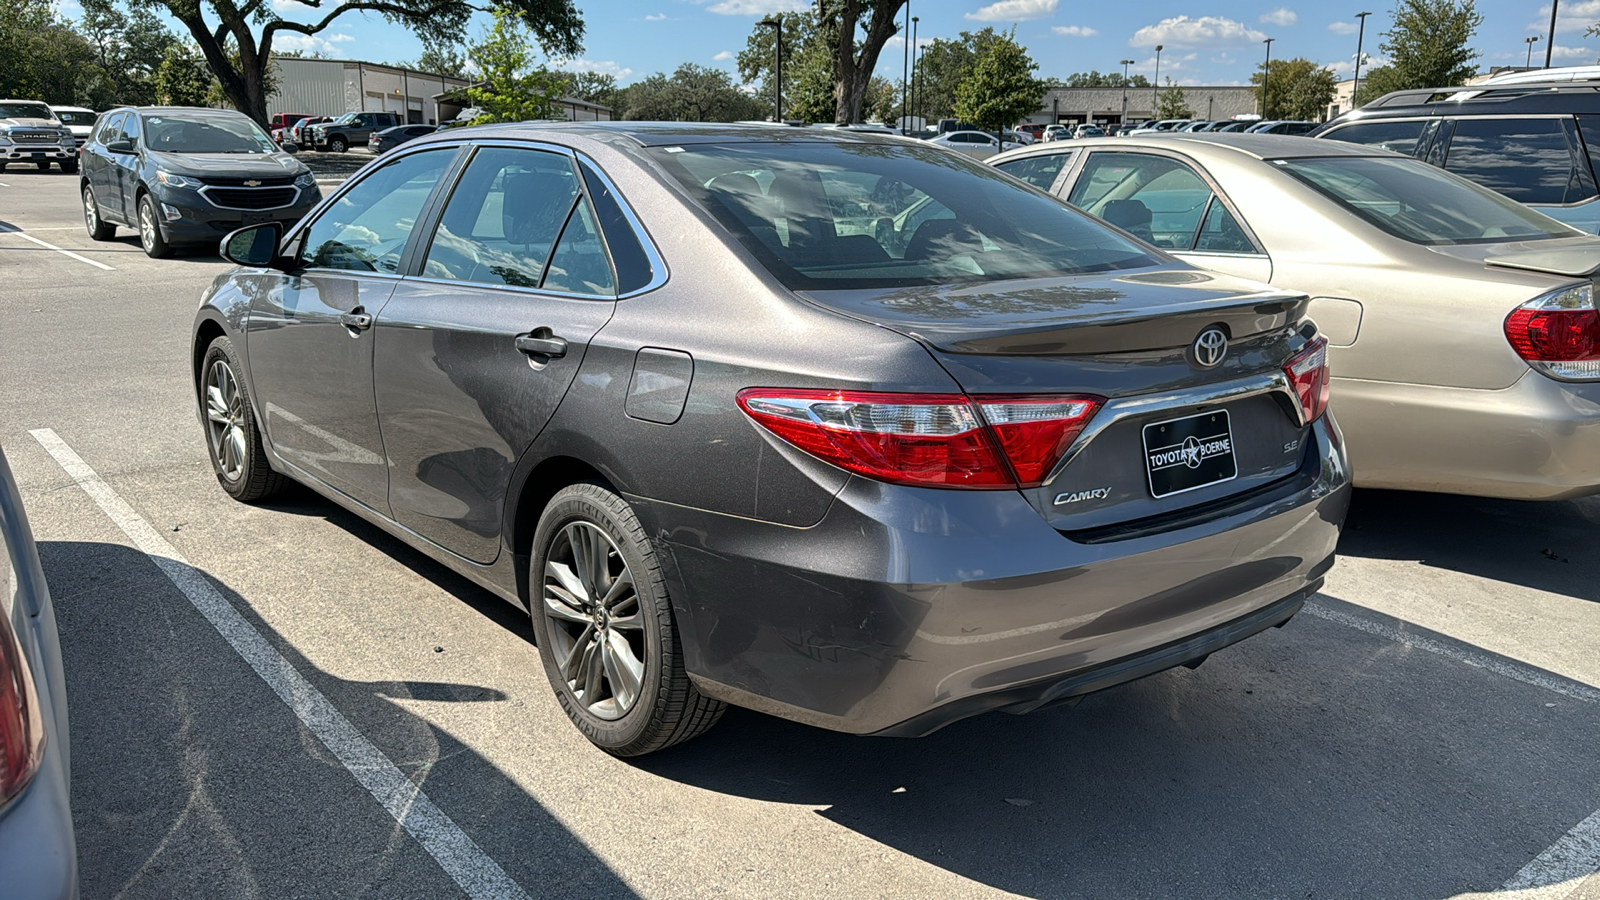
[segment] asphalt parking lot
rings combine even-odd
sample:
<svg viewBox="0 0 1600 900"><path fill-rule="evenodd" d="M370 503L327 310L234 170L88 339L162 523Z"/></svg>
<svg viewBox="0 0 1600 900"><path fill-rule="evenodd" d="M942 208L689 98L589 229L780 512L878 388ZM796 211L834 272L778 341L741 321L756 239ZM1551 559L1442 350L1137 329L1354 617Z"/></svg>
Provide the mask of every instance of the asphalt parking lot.
<svg viewBox="0 0 1600 900"><path fill-rule="evenodd" d="M193 409L188 330L202 290L228 267L209 254L150 261L126 228L109 244L87 239L72 176L13 170L0 175L0 430L27 503L61 622L72 718L73 796L85 897L939 897L1600 898L1600 499L1531 504L1360 491L1326 591L1289 624L1216 654L1196 671L1182 668L1088 698L1076 708L966 720L921 741L856 739L733 709L710 734L659 756L623 763L593 749L562 715L540 668L524 615L306 490L265 508L235 504L215 485ZM316 167L326 186L367 156Z"/></svg>

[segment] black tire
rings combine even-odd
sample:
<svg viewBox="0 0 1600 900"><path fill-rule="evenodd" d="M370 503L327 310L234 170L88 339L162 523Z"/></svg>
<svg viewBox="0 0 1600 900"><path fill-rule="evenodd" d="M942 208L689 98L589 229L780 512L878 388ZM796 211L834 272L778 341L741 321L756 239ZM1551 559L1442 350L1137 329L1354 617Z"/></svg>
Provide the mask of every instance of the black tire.
<svg viewBox="0 0 1600 900"><path fill-rule="evenodd" d="M0 175L6 172L7 164L3 162L0 162Z"/></svg>
<svg viewBox="0 0 1600 900"><path fill-rule="evenodd" d="M171 257L172 249L161 232L160 221L155 204L149 195L139 197L137 205L137 222L136 226L144 252L151 258L162 259Z"/></svg>
<svg viewBox="0 0 1600 900"><path fill-rule="evenodd" d="M208 454L220 485L234 499L247 503L259 502L281 491L287 480L272 469L256 423L247 387L239 375L242 370L230 339L219 335L207 348L200 371L198 397L205 423ZM213 384L220 366L234 386L231 392L225 387ZM219 397L214 397L211 390L218 386ZM219 414L226 418L226 422L218 421Z"/></svg>
<svg viewBox="0 0 1600 900"><path fill-rule="evenodd" d="M66 174L77 174L79 167L77 159L71 159L60 162L61 171Z"/></svg>
<svg viewBox="0 0 1600 900"><path fill-rule="evenodd" d="M100 214L97 202L93 196L92 189L88 184L84 184L82 189L86 230L93 241L107 241L115 238L116 226L106 222Z"/></svg>
<svg viewBox="0 0 1600 900"><path fill-rule="evenodd" d="M345 153L348 149L348 143L346 139L340 136L335 136L330 138L328 146L330 151L336 153Z"/></svg>
<svg viewBox="0 0 1600 900"><path fill-rule="evenodd" d="M530 607L541 660L558 700L570 720L594 745L618 757L640 756L689 740L716 724L726 705L701 695L685 673L682 648L660 563L639 521L623 498L600 484L585 482L565 487L554 496L543 511L533 539L529 577ZM605 572L615 586L623 564L632 576L632 604L625 596L606 613L596 614L600 627L572 615L585 606L565 603L547 587L547 581L559 586L568 582L546 575L547 561L561 565L571 559L573 528L592 535L591 526L607 537ZM618 694L611 689L613 680L591 682L606 696L591 705L562 672L562 649L569 649L571 660L591 645L597 652L585 656L597 665L601 647L615 647L620 640L642 655L642 673L635 699L618 713ZM561 616L548 614L546 603L565 607ZM601 640L582 640L591 633Z"/></svg>

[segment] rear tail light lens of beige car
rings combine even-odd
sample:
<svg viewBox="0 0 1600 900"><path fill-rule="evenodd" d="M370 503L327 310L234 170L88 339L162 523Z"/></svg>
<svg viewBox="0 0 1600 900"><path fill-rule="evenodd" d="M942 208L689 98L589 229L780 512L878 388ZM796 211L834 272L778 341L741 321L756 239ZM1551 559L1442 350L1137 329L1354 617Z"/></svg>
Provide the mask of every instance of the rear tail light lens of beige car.
<svg viewBox="0 0 1600 900"><path fill-rule="evenodd" d="M30 671L9 622L0 609L0 804L4 804L21 791L33 777L42 761L45 736L40 705Z"/></svg>
<svg viewBox="0 0 1600 900"><path fill-rule="evenodd" d="M1309 424L1322 416L1327 410L1330 392L1329 373L1327 361L1327 340L1322 337L1316 337L1282 367L1288 378L1301 406L1305 422Z"/></svg>
<svg viewBox="0 0 1600 900"><path fill-rule="evenodd" d="M1505 321L1504 329L1511 346L1532 368L1557 379L1576 381L1600 381L1600 311L1595 308L1593 286L1588 283L1564 288L1531 300L1512 312Z"/></svg>
<svg viewBox="0 0 1600 900"><path fill-rule="evenodd" d="M925 394L773 389L747 389L738 395L739 406L755 421L793 446L843 469L881 481L925 487L1007 489L1040 485L1101 404L1103 399L1089 396L1011 395L971 398L962 394Z"/></svg>

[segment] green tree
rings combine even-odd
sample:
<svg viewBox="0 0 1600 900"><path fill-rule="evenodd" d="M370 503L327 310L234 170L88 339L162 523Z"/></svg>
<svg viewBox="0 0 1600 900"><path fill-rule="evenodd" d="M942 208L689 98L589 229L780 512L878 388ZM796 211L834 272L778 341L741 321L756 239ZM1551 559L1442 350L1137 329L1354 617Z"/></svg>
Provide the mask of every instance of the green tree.
<svg viewBox="0 0 1600 900"><path fill-rule="evenodd" d="M1112 88L1131 87L1148 88L1153 86L1145 76L1136 74L1125 79L1121 73L1114 72L1102 73L1092 70L1087 73L1075 73L1059 84L1064 87L1081 88Z"/></svg>
<svg viewBox="0 0 1600 900"><path fill-rule="evenodd" d="M632 120L726 122L757 119L770 110L770 105L751 97L738 87L726 71L684 63L670 77L662 73L656 73L619 91L617 112L624 118Z"/></svg>
<svg viewBox="0 0 1600 900"><path fill-rule="evenodd" d="M756 96L764 98L770 110L775 93L775 32L781 30L783 43L783 108L785 117L815 122L828 121L842 124L863 121L870 108L869 97L873 89L873 73L885 42L899 30L895 19L906 0L816 0L812 7L801 12L778 15L779 29L757 22L736 62L742 79L757 86Z"/></svg>
<svg viewBox="0 0 1600 900"><path fill-rule="evenodd" d="M1259 70L1250 77L1263 117L1275 119L1319 120L1323 118L1336 93L1337 80L1332 70L1304 58L1272 60L1267 73L1265 98L1262 92L1263 72Z"/></svg>
<svg viewBox="0 0 1600 900"><path fill-rule="evenodd" d="M893 122L900 102L900 92L897 86L881 76L876 76L872 81L863 110L865 121Z"/></svg>
<svg viewBox="0 0 1600 900"><path fill-rule="evenodd" d="M1169 75L1166 88L1161 91L1155 108L1155 118L1159 120L1168 119L1185 119L1193 117L1193 112L1188 104L1186 94L1182 86L1175 84Z"/></svg>
<svg viewBox="0 0 1600 900"><path fill-rule="evenodd" d="M1391 66L1381 66L1364 72L1359 89L1353 96L1353 107L1359 107L1374 99L1390 92L1402 89L1398 72Z"/></svg>
<svg viewBox="0 0 1600 900"><path fill-rule="evenodd" d="M864 107L884 44L899 31L897 16L907 0L817 0L819 28L832 61L835 102L835 123L844 124L862 121Z"/></svg>
<svg viewBox="0 0 1600 900"><path fill-rule="evenodd" d="M831 96L832 74L825 47L819 37L815 12L807 11L778 15L783 35L784 62L783 107L786 118L800 118L794 111L798 104L810 109L820 102L826 103ZM744 83L754 87L754 97L768 107L764 118L771 117L775 95L776 34L774 28L757 24L747 38L746 48L736 56L737 70ZM823 98L808 96L802 103L797 95L802 91L814 93L819 74L825 88ZM819 61L821 72L810 71L818 68Z"/></svg>
<svg viewBox="0 0 1600 900"><path fill-rule="evenodd" d="M154 81L156 101L162 104L182 106L197 106L206 104L212 90L213 80L198 49L184 43L177 43L169 48L157 71Z"/></svg>
<svg viewBox="0 0 1600 900"><path fill-rule="evenodd" d="M1382 76L1382 82L1392 85L1389 90L1455 86L1476 74L1476 61L1482 54L1468 46L1484 18L1476 11L1474 0L1399 0L1393 12L1393 23L1389 31L1384 32L1380 48L1389 58L1392 72ZM1379 71L1374 69L1368 80Z"/></svg>
<svg viewBox="0 0 1600 900"><path fill-rule="evenodd" d="M94 55L93 72L87 73L85 89L91 105L100 108L122 104L145 105L153 103L156 97L155 76L168 51L179 43L175 34L148 8L136 7L126 10L114 0L84 0L80 28Z"/></svg>
<svg viewBox="0 0 1600 900"><path fill-rule="evenodd" d="M424 38L423 43L423 52L415 62L403 66L434 74L442 75L470 82L472 77L468 70L468 59L454 42L431 40Z"/></svg>
<svg viewBox="0 0 1600 900"><path fill-rule="evenodd" d="M426 40L458 43L472 14L485 8L470 0L280 0L136 0L137 5L168 13L186 27L232 106L265 124L271 54L275 37L284 32L313 36L327 30L343 16L353 13L373 13L415 31ZM581 51L584 26L574 0L501 0L496 9L520 21L547 52L568 57ZM280 17L277 8L286 4L294 10L322 12L321 17L307 24Z"/></svg>
<svg viewBox="0 0 1600 900"><path fill-rule="evenodd" d="M580 72L566 74L562 93L605 106L614 106L619 92L616 76L608 73L592 72Z"/></svg>
<svg viewBox="0 0 1600 900"><path fill-rule="evenodd" d="M1015 40L1014 31L991 42L979 53L969 75L957 86L955 110L959 118L986 130L998 132L1013 125L1038 111L1046 83L1031 74L1039 67Z"/></svg>
<svg viewBox="0 0 1600 900"><path fill-rule="evenodd" d="M0 97L41 100L52 104L87 102L82 90L85 74L93 65L93 53L87 42L65 21L58 16L49 0L0 0Z"/></svg>
<svg viewBox="0 0 1600 900"><path fill-rule="evenodd" d="M955 115L957 88L971 71L980 53L990 44L1004 37L990 26L976 32L961 32L956 40L935 39L922 50L915 81L916 98L912 113L922 115L931 121Z"/></svg>
<svg viewBox="0 0 1600 900"><path fill-rule="evenodd" d="M558 118L562 115L557 101L567 84L564 76L536 66L532 40L521 20L508 8L496 8L493 12L493 22L480 41L469 48L470 57L481 69L481 80L466 89L468 101L481 112L473 121L477 124Z"/></svg>

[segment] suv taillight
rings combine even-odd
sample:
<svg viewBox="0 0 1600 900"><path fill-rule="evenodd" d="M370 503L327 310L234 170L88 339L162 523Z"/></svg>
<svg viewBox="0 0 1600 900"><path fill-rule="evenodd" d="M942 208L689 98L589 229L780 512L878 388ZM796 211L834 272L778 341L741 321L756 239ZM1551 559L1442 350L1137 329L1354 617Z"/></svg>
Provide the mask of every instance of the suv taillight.
<svg viewBox="0 0 1600 900"><path fill-rule="evenodd" d="M1557 379L1576 381L1600 381L1600 312L1595 307L1593 286L1587 283L1563 288L1535 298L1513 311L1504 321L1504 331L1512 347L1532 368Z"/></svg>
<svg viewBox="0 0 1600 900"><path fill-rule="evenodd" d="M4 804L22 790L33 777L42 761L45 736L38 698L29 668L8 620L0 608L0 804Z"/></svg>
<svg viewBox="0 0 1600 900"><path fill-rule="evenodd" d="M1330 389L1326 339L1319 336L1310 341L1303 349L1284 364L1283 370L1287 376L1301 406L1305 423L1309 424L1322 416L1328 408Z"/></svg>
<svg viewBox="0 0 1600 900"><path fill-rule="evenodd" d="M787 389L747 389L738 395L739 406L759 424L797 448L848 471L886 482L928 487L1006 489L1039 485L1104 401L1100 397L1051 395L986 395L890 393Z"/></svg>

